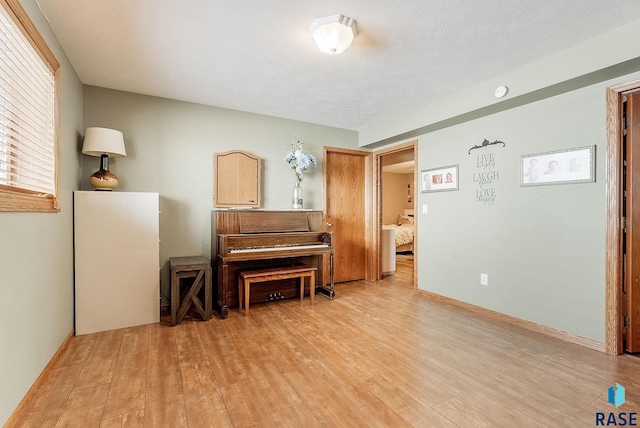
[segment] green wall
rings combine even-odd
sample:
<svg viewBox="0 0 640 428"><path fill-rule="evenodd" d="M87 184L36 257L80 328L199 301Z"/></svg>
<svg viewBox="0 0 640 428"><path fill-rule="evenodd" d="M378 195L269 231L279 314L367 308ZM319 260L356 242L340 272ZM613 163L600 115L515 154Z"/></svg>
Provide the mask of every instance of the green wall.
<svg viewBox="0 0 640 428"><path fill-rule="evenodd" d="M426 203L429 213L419 215L418 237L419 253L418 268L419 288L604 343L604 296L605 276L606 168L605 83L591 86L428 134L419 137L419 169L459 164L459 191L419 194L418 213ZM521 187L520 171L521 155L544 152L595 145L596 182L588 183ZM494 179L482 187L496 193L493 202L479 200L482 191L477 178L485 171L494 171ZM486 139L505 141L506 147L494 145L468 152L471 147ZM493 155L495 166L486 170L480 165L486 155ZM489 286L480 285L480 273L489 274Z"/></svg>
<svg viewBox="0 0 640 428"><path fill-rule="evenodd" d="M640 45L627 42L640 37L640 20L608 33L470 88L461 88L458 92L359 131L359 146L373 148L418 139L418 170L458 164L460 181L458 191L417 194L418 288L602 343L605 339L605 292L606 158L607 148L605 91L607 87L640 79ZM520 156L592 145L596 147L596 181L592 183L520 187ZM495 201L490 205L478 200L480 188L475 178L484 170L478 167L478 156L493 154L498 178L484 187L495 190ZM503 140L507 146L495 145L467 152L485 140ZM509 94L501 100L493 96L495 88L502 85L509 86ZM480 285L480 273L489 274L489 286Z"/></svg>
<svg viewBox="0 0 640 428"><path fill-rule="evenodd" d="M24 0L20 2L60 63L59 100L59 192L61 211L57 213L0 213L0 233L2 240L0 247L0 287L2 294L0 301L0 386L0 427L5 422L69 333L73 328L73 224L72 191L77 189L80 175L80 157L78 149L83 128L82 123L82 86L76 74L33 0Z"/></svg>
<svg viewBox="0 0 640 428"><path fill-rule="evenodd" d="M124 133L127 157L110 160L110 169L119 177L119 185L116 191L146 191L160 193L160 262L163 267L161 290L166 303L169 287L166 263L169 257L196 255L210 256L210 228L213 205L213 153L236 149L247 151L262 158L262 207L268 209L291 209L291 192L295 179L290 167L282 162L288 147L296 134L304 144L304 151L316 155L319 161L318 166L306 172L303 184L305 208L323 210L324 206L322 171L323 146L357 149L357 132L190 103L94 87L86 86L84 92L84 125L117 129ZM82 178L82 189L90 191L89 176L98 169L100 159L83 155Z"/></svg>

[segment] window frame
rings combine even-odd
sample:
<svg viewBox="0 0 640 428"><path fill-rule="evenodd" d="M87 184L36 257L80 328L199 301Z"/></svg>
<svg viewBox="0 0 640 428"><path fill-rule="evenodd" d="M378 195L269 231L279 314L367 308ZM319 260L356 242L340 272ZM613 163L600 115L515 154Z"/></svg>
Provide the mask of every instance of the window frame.
<svg viewBox="0 0 640 428"><path fill-rule="evenodd" d="M55 189L52 195L0 184L0 212L60 212L58 199L59 191L59 149L58 145L59 123L59 76L60 64L20 4L19 0L0 0L0 4L5 10L12 20L29 42L31 46L51 72L53 77L54 90L53 139L53 149L54 165L53 178Z"/></svg>

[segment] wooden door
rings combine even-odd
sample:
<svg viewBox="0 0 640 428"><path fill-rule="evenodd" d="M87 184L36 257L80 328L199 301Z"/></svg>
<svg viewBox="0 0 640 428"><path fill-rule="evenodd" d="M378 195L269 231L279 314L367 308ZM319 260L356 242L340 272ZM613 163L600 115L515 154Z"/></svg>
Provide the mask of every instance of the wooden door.
<svg viewBox="0 0 640 428"><path fill-rule="evenodd" d="M623 206L624 226L623 252L624 256L623 273L623 338L625 345L625 351L635 353L640 352L640 93L627 95L626 120L626 135L623 145L624 173L624 202Z"/></svg>
<svg viewBox="0 0 640 428"><path fill-rule="evenodd" d="M325 214L325 230L334 233L334 282L343 282L362 279L366 276L367 247L366 226L368 211L366 205L366 197L370 172L370 153L359 151L325 147L324 160Z"/></svg>

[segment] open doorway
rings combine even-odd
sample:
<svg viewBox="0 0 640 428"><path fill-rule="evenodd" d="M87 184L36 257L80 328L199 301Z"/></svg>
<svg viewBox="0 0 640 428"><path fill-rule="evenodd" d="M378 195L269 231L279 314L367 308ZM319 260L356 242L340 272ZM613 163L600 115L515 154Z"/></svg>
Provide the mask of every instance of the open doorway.
<svg viewBox="0 0 640 428"><path fill-rule="evenodd" d="M394 275L397 271L410 272L413 276L413 282L415 287L415 263L417 251L416 231L417 227L415 214L416 196L417 141L413 141L375 152L375 160L377 179L376 211L378 220L377 229L378 255L378 279L388 275Z"/></svg>

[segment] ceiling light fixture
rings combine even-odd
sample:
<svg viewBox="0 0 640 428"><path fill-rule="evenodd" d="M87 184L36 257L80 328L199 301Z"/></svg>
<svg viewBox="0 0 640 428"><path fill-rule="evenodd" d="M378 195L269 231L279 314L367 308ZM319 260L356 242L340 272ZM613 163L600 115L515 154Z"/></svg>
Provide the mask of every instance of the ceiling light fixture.
<svg viewBox="0 0 640 428"><path fill-rule="evenodd" d="M358 33L356 26L355 20L341 14L329 16L315 19L309 29L320 51L331 55L335 54L339 54L345 51L351 44L353 40Z"/></svg>

